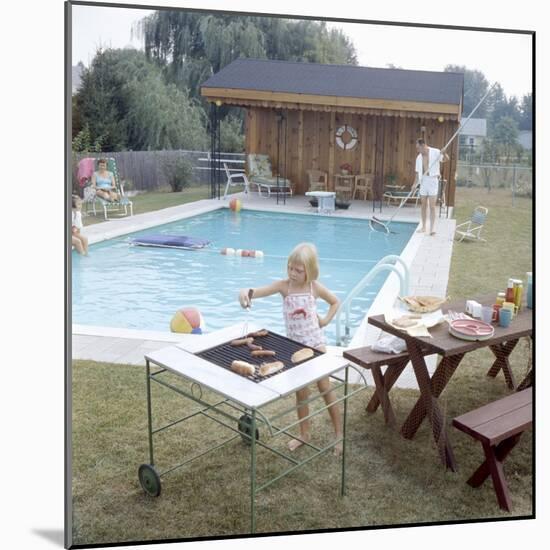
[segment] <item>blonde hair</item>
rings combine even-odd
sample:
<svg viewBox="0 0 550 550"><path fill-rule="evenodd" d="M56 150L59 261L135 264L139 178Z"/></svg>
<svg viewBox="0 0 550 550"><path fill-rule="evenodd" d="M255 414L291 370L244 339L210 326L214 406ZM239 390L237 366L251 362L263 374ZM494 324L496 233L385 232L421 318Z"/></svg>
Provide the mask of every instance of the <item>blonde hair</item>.
<svg viewBox="0 0 550 550"><path fill-rule="evenodd" d="M300 264L304 266L306 274L306 284L318 279L319 275L319 266L317 250L314 244L310 243L300 243L293 249L288 258L287 265L287 270L291 263L293 264Z"/></svg>

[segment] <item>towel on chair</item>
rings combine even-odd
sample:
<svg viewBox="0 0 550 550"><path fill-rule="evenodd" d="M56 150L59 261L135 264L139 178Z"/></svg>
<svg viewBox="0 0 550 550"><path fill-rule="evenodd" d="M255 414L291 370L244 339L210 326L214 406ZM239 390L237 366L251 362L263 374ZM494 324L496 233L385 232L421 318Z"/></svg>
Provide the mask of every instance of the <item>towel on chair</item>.
<svg viewBox="0 0 550 550"><path fill-rule="evenodd" d="M79 161L78 166L77 177L80 187L84 187L92 176L94 171L94 158L84 158Z"/></svg>

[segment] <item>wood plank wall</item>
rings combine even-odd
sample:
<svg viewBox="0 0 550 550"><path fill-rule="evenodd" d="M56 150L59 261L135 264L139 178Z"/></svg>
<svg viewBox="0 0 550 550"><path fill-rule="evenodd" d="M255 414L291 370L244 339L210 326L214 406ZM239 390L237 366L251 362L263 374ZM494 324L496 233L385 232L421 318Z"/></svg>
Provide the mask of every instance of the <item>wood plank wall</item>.
<svg viewBox="0 0 550 550"><path fill-rule="evenodd" d="M353 166L353 173L374 173L380 190L391 173L396 175L396 183L411 186L414 181L414 170L416 154L415 140L422 135L421 126L426 128L424 136L430 146L441 148L446 144L458 127L458 121L440 122L432 118L395 117L341 113L330 111L308 111L290 110L282 111L284 119L278 123L277 111L273 109L251 108L246 111L246 153L266 154L270 156L273 168L279 170L281 174L294 182L296 194L303 194L308 190L307 169L319 169L329 173L329 187L334 185L333 176L344 162ZM442 177L448 181L447 204L454 206L455 175L458 156L458 139L447 151L452 160L442 165ZM345 124L353 126L358 133L359 143L351 150L344 151L335 143L335 130ZM278 124L280 125L279 144L279 159L277 155Z"/></svg>

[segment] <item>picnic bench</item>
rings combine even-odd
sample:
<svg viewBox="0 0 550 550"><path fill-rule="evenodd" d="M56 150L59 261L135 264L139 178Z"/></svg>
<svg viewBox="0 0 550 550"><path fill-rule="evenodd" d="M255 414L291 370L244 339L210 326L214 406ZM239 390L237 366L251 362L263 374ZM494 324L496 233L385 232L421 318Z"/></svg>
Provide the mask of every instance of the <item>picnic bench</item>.
<svg viewBox="0 0 550 550"><path fill-rule="evenodd" d="M471 486L478 487L491 475L498 502L501 509L511 512L511 504L510 497L503 471L503 462L510 452L517 444L523 432L532 426L532 388L529 387L457 417L452 422L455 427L481 442L485 455L485 460L466 482Z"/></svg>
<svg viewBox="0 0 550 550"><path fill-rule="evenodd" d="M367 412L374 413L381 404L382 407L385 423L394 426L396 422L396 418L391 405L389 397L389 392L399 377L409 361L409 355L407 351L396 354L391 354L374 351L370 346L344 351L343 357L362 367L371 371L375 385L375 392L366 407ZM381 368L387 366L383 374Z"/></svg>

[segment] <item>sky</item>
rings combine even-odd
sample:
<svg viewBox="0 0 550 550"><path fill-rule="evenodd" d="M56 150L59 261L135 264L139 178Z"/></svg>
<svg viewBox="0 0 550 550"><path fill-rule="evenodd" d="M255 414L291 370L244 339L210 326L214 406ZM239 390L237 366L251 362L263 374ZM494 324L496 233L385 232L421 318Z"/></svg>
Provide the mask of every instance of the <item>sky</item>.
<svg viewBox="0 0 550 550"><path fill-rule="evenodd" d="M442 71L449 64L464 66L472 70L481 70L491 84L498 80L508 98L514 95L520 98L532 90L532 69L531 36L517 33L503 33L423 28L356 23L328 22L329 27L339 27L351 39L356 48L359 65L378 67L385 67L391 64L406 69ZM72 56L73 64L82 61L87 67L99 46L121 48L129 46L142 49L141 41L132 32L132 24L154 11L142 9L119 8L75 5L73 9L73 41Z"/></svg>

